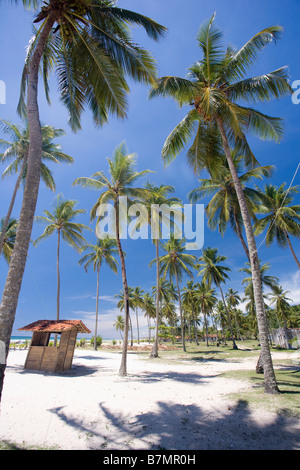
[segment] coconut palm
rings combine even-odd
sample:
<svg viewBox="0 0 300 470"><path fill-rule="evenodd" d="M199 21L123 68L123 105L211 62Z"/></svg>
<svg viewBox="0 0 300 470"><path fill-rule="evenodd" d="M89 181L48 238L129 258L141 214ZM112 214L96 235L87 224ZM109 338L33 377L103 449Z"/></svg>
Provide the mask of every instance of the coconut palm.
<svg viewBox="0 0 300 470"><path fill-rule="evenodd" d="M191 315L191 319L194 327L196 344L198 345L197 328L197 314L199 310L198 306L196 286L193 281L188 281L185 287L183 288L182 293L182 301L184 308L185 308L190 311Z"/></svg>
<svg viewBox="0 0 300 470"><path fill-rule="evenodd" d="M136 306L135 298L134 294L134 290L132 287L128 287L128 292L129 310L134 310ZM116 294L114 298L119 298L119 302L118 302L117 306L120 310L124 310L125 308L125 302L124 291L121 291L120 294ZM131 346L133 346L133 330L131 318L130 313L129 314L129 328L131 335Z"/></svg>
<svg viewBox="0 0 300 470"><path fill-rule="evenodd" d="M151 338L151 329L150 331L151 318L156 318L156 312L154 300L152 296L152 295L147 292L143 295L143 298L142 309L145 313L145 317L147 318L148 324L148 328L149 342L150 344Z"/></svg>
<svg viewBox="0 0 300 470"><path fill-rule="evenodd" d="M182 346L184 351L186 351L184 333L184 324L182 312L182 307L180 287L180 281L182 280L184 273L190 277L194 277L191 268L194 268L194 264L196 260L196 256L185 253L185 239L176 239L172 232L169 240L161 245L163 249L167 254L159 258L160 266L161 266L160 271L164 279L167 274L169 274L171 280L175 278L177 288L181 326ZM158 261L156 259L151 261L151 264Z"/></svg>
<svg viewBox="0 0 300 470"><path fill-rule="evenodd" d="M74 209L78 201L70 200L62 200L61 195L59 195L55 198L54 209L52 213L44 209L45 216L37 216L35 221L45 223L46 227L42 235L37 238L34 243L36 247L39 243L55 233L57 234L57 255L56 259L57 273L57 302L56 319L59 320L60 316L60 248L61 238L79 253L81 247L86 241L82 234L84 230L91 230L88 226L73 221L80 215L85 213L85 209Z"/></svg>
<svg viewBox="0 0 300 470"><path fill-rule="evenodd" d="M88 252L79 260L79 264L84 266L86 272L92 264L94 271L98 272L97 273L96 306L95 331L94 338L97 338L98 322L99 289L100 272L100 268L104 263L117 274L117 267L118 263L113 255L118 252L116 241L106 238L103 239L99 239L95 244L86 244L81 247L81 252ZM95 339L94 344L94 349L97 350L97 342Z"/></svg>
<svg viewBox="0 0 300 470"><path fill-rule="evenodd" d="M208 332L207 315L211 312L217 301L215 294L215 289L211 287L208 283L202 280L202 282L196 284L196 290L195 295L199 304L200 309L203 315L206 332L206 339L207 347L209 346L208 339Z"/></svg>
<svg viewBox="0 0 300 470"><path fill-rule="evenodd" d="M241 335L240 333L238 321L237 317L237 313L236 309L237 305L241 302L241 299L239 295L238 296L238 292L231 288L230 287L228 291L225 295L226 298L229 306L230 307L232 308L235 318L235 322L237 330L237 333L238 339L241 339Z"/></svg>
<svg viewBox="0 0 300 470"><path fill-rule="evenodd" d="M5 343L7 356L23 276L25 268L37 201L41 169L42 141L38 102L39 72L43 75L47 99L49 99L48 75L55 69L58 80L58 89L61 100L66 107L70 116L69 123L74 131L79 130L82 112L86 107L90 107L96 126L106 123L110 114L122 118L126 117L128 88L126 77L148 85L153 82L156 76L156 64L151 54L132 41L129 26L140 25L151 39L158 40L167 29L150 18L126 9L117 7L114 0L21 0L25 7L32 6L36 9L34 19L37 28L29 46L22 76L21 93L18 108L19 113L28 118L29 132L29 145L27 175L14 250L4 288L0 310L0 340ZM0 391L2 391L6 362L0 365Z"/></svg>
<svg viewBox="0 0 300 470"><path fill-rule="evenodd" d="M0 226L1 234L4 229L5 223L6 227L4 234L3 245L3 250L2 248L4 259L6 260L7 264L9 264L14 247L15 240L17 227L17 220L15 219L10 219L7 225L6 221L7 220L2 218L0 222Z"/></svg>
<svg viewBox="0 0 300 470"><path fill-rule="evenodd" d="M283 184L278 188L271 184L267 184L261 194L261 201L257 208L257 212L265 217L263 217L254 223L255 235L262 233L267 228L265 239L267 246L270 246L275 239L280 247L285 247L288 245L295 261L300 270L300 262L296 255L289 236L294 236L300 239L300 205L292 205L293 198L293 194L297 193L299 188L295 186L285 189L285 184Z"/></svg>
<svg viewBox="0 0 300 470"><path fill-rule="evenodd" d="M0 145L6 148L4 152L0 154L3 163L9 160L13 160L6 168L2 175L2 179L13 174L18 174L13 193L3 227L3 231L0 236L0 253L1 253L3 242L3 238L5 234L5 228L11 216L13 209L17 193L21 183L25 184L27 169L27 163L29 147L29 130L28 125L24 128L5 120L0 120L0 128L11 140L0 139ZM64 130L55 128L49 125L41 126L42 144L41 179L50 190L55 191L56 187L53 175L50 169L45 162L64 163L73 163L73 158L62 151L60 145L54 143L53 140L65 135Z"/></svg>
<svg viewBox="0 0 300 470"><path fill-rule="evenodd" d="M124 330L125 325L124 318L122 315L118 315L117 318L116 322L114 322L113 327L115 327L117 331L121 332L120 333L121 338L123 341L123 337L122 333Z"/></svg>
<svg viewBox="0 0 300 470"><path fill-rule="evenodd" d="M188 196L190 201L194 203L206 196L211 197L210 201L205 208L208 219L208 227L214 231L217 227L222 236L223 236L229 222L241 242L248 260L250 261L248 246L243 236L243 222L239 204L232 177L225 155L224 160L218 171L214 175L209 178L198 180L202 184L197 188L191 191ZM246 185L253 179L260 179L271 176L273 166L261 166L246 170L243 167L243 156L239 156L233 153L232 159L238 173L240 182L243 189L244 195L251 218L255 220L255 213L257 209L257 203L259 199L259 192Z"/></svg>
<svg viewBox="0 0 300 470"><path fill-rule="evenodd" d="M146 292L138 286L134 288L132 294L134 305L136 313L137 333L137 338L138 344L140 344L139 327L138 313L138 309L142 307L143 303L143 294Z"/></svg>
<svg viewBox="0 0 300 470"><path fill-rule="evenodd" d="M226 266L219 264L226 261L227 257L218 254L218 250L216 248L212 248L208 247L202 251L202 255L199 259L199 263L196 265L199 270L199 275L202 274L204 283L205 282L210 286L214 284L219 288L224 306L227 315L227 319L231 334L233 345L233 349L238 349L234 338L232 326L230 316L221 285L222 283L226 282L226 279L229 279L227 272L230 272L230 268Z"/></svg>
<svg viewBox="0 0 300 470"><path fill-rule="evenodd" d="M127 212L122 210L122 206L123 199L119 199L125 197L129 199L136 198L142 199L145 194L145 188L132 187L138 179L149 172L151 170L146 170L139 172L135 171L136 155L127 153L124 142L115 149L112 159L108 159L110 171L110 179L101 171L94 174L90 177L80 177L75 180L73 184L97 190L102 192L91 210L91 221L95 218L99 209L101 210L101 206L111 201L113 205L113 232L110 236L115 237L117 242L121 266L125 305L125 321L124 336L121 365L118 373L122 376L127 375L127 348L128 344L129 310L128 286L124 253L122 249L120 230L122 220L127 222ZM99 237L104 236L100 232Z"/></svg>
<svg viewBox="0 0 300 470"><path fill-rule="evenodd" d="M287 321L287 317L289 306L290 306L289 301L291 301L292 300L287 297L288 292L290 291L284 291L282 287L283 286L275 285L272 288L272 293L268 295L268 297L271 301L270 306L275 303L276 310L278 314L280 314L284 324L284 328L288 328Z"/></svg>
<svg viewBox="0 0 300 470"><path fill-rule="evenodd" d="M154 236L153 241L155 245L156 253L156 318L155 337L150 357L158 357L158 340L159 318L160 287L159 270L160 272L159 251L159 240L161 237L161 225L165 224L169 226L172 222L171 217L171 213L160 209L164 205L169 208L176 206L174 210L177 211L179 206L183 203L177 198L167 196L174 191L174 187L167 185L156 186L148 182L145 187L146 191L146 196L143 203L147 209L148 217L148 223L151 228L151 232Z"/></svg>
<svg viewBox="0 0 300 470"><path fill-rule="evenodd" d="M253 277L255 301L261 340L261 345L265 368L265 392L270 393L279 393L268 342L267 325L264 309L259 274L259 266L256 245L250 216L240 181L231 156L232 149L245 157L245 164L251 168L258 164L246 139L246 132L250 132L263 139L279 141L283 134L282 120L267 115L253 108L240 105L248 102L257 103L292 94L293 90L288 82L288 67L282 67L264 75L248 78L246 74L266 45L278 39L283 29L279 26L271 26L257 33L238 50L230 45L225 51L222 46L222 33L215 25L215 15L202 25L196 37L203 57L191 66L187 78L168 76L159 79L150 94L150 98L160 96L171 96L181 106L187 105L193 107L166 139L162 152L163 160L168 163L180 153L193 137L194 141L187 152L187 161L197 173L204 168L208 169L211 175L218 169L224 152L227 159L239 203L249 251Z"/></svg>

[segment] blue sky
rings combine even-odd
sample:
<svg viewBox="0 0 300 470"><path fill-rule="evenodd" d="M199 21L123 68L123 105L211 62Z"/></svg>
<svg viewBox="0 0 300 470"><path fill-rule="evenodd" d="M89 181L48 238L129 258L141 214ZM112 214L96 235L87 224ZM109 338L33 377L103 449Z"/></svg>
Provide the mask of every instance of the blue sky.
<svg viewBox="0 0 300 470"><path fill-rule="evenodd" d="M130 83L128 119L122 121L111 118L109 124L100 129L95 129L88 109L83 115L81 131L74 135L69 128L67 112L59 101L56 91L56 82L54 77L51 81L51 108L45 101L43 91L40 87L39 100L41 122L66 130L66 136L58 140L63 150L75 159L74 165L52 166L57 186L57 193L62 193L65 198L78 200L78 208L85 208L87 213L77 220L89 226L89 212L97 197L95 192L71 185L78 176L89 176L96 171L107 171L107 159L120 142L125 141L130 153L137 153L138 170L149 169L156 172L150 178L156 184L170 184L175 186L177 196L187 203L187 193L197 185L197 179L186 163L184 151L169 167L164 168L161 158L161 150L166 137L186 113L186 109L179 109L173 100L164 99L147 100L149 90L145 86ZM285 33L280 41L267 47L251 71L252 76L272 71L284 65L289 65L291 83L300 79L300 67L299 54L300 32L298 23L300 4L298 0L275 1L215 0L186 0L183 7L182 0L119 0L119 6L137 11L151 17L168 28L165 38L156 43L149 39L141 29L135 27L132 34L137 42L151 51L157 61L159 76L168 75L185 76L188 67L201 57L195 38L201 23L216 13L216 23L224 32L224 45L231 43L239 47L261 29L274 24L282 25ZM31 246L20 295L13 333L17 333L17 328L39 319L54 319L56 314L56 238L52 237L35 248ZM16 112L21 74L25 56L25 48L32 34L32 14L9 2L1 1L0 54L0 79L6 83L6 104L0 104L0 117L19 123L19 118ZM283 117L285 121L285 136L281 143L263 142L252 137L248 140L261 165L272 164L277 168L271 180L275 184L290 183L299 161L299 119L300 105L293 104L290 97L262 105L260 109L267 114ZM87 273L78 264L79 255L65 243L61 250L61 319L82 319L92 330L94 324L96 277L93 271ZM130 286L138 286L149 292L155 281L155 268L149 269L149 262L155 257L155 249L149 240L129 240L123 242L127 257L128 282ZM258 252L262 260L271 264L270 274L278 277L283 286L289 290L294 303L300 302L300 277L290 251L278 248L275 244L268 249L263 243ZM222 239L218 232L212 232L205 226L204 247L218 247L219 253L228 257L227 262L231 269L231 279L224 289L231 287L242 293L243 274L238 271L245 264L245 256L239 241L229 227ZM104 337L114 337L116 333L112 325L118 314L114 297L122 289L121 272L117 276L103 266L100 283L100 315L99 332ZM1 216L5 215L16 179L11 177L0 182ZM36 215L42 215L43 210L51 208L55 195L41 183ZM0 258L0 286L2 292L7 272L7 264ZM35 223L32 236L33 241L42 233L43 227ZM13 215L18 218L22 194L20 190ZM95 242L95 225L91 224L93 231L86 234L87 240ZM293 239L294 250L299 254L299 240ZM293 183L300 184L300 172ZM200 257L201 251L192 253ZM258 246L263 237L257 238Z"/></svg>

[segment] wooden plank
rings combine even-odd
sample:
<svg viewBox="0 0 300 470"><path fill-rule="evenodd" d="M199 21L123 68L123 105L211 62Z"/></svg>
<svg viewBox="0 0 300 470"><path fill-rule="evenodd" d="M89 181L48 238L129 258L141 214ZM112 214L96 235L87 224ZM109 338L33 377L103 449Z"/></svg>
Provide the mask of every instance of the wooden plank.
<svg viewBox="0 0 300 470"><path fill-rule="evenodd" d="M24 368L29 369L39 370L40 368L41 362L44 352L44 347L42 346L30 346L25 364Z"/></svg>

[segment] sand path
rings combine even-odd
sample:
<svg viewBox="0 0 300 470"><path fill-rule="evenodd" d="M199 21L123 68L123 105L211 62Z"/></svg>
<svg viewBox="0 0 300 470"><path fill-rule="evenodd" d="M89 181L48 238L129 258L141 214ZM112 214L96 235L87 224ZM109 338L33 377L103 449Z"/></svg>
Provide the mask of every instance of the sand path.
<svg viewBox="0 0 300 470"><path fill-rule="evenodd" d="M128 376L124 378L119 377L120 354L103 352L83 351L76 349L72 369L62 374L55 374L22 370L27 351L10 351L2 399L0 425L0 439L37 446L53 446L59 449L147 450L256 449L300 449L300 420L278 415L263 409L253 410L246 403L229 398L227 394L250 388L248 383L223 377L219 374L228 369L254 369L257 359L257 353L252 358L238 362L179 362L151 360L140 355L128 353Z"/></svg>

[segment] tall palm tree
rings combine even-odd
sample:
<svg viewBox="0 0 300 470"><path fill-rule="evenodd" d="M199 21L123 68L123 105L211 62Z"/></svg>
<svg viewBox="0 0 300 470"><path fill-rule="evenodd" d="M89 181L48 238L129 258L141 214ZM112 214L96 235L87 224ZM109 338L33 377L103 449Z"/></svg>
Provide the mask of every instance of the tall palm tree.
<svg viewBox="0 0 300 470"><path fill-rule="evenodd" d="M0 120L0 128L10 139L10 141L0 139L0 145L6 148L4 152L0 154L0 158L5 162L14 159L6 168L2 174L2 178L6 177L12 174L18 174L11 200L0 237L0 253L1 253L6 227L11 216L13 209L17 193L21 183L25 184L27 169L27 163L29 147L29 130L28 125L24 128L5 120ZM52 172L45 162L64 163L73 163L73 158L62 151L60 145L54 143L53 140L65 135L64 130L55 128L49 125L41 126L42 144L41 179L51 191L55 191L56 187Z"/></svg>
<svg viewBox="0 0 300 470"><path fill-rule="evenodd" d="M243 223L239 203L235 189L232 176L226 159L224 155L224 161L218 170L209 178L198 180L202 184L197 188L191 191L188 196L190 201L194 203L206 196L212 196L205 209L208 217L208 227L214 231L217 227L222 236L224 235L228 223L229 223L241 242L249 262L250 258L247 244L243 236ZM260 179L271 176L273 166L261 166L246 170L243 167L243 156L239 156L233 153L232 159L238 173L240 182L242 186L245 198L251 218L255 221L255 214L259 197L258 191L245 185L255 178Z"/></svg>
<svg viewBox="0 0 300 470"><path fill-rule="evenodd" d="M150 326L151 318L155 318L156 316L156 312L154 300L152 296L152 295L147 292L143 295L143 300L142 309L145 313L145 317L147 318L148 322L148 328L149 344L151 340L151 333Z"/></svg>
<svg viewBox="0 0 300 470"><path fill-rule="evenodd" d="M199 274L202 274L204 283L205 281L210 287L213 283L219 288L224 306L227 315L227 319L231 334L233 346L233 349L238 349L235 341L231 321L230 316L221 285L223 283L229 278L227 272L229 272L230 268L221 264L228 258L218 254L218 250L216 248L212 248L208 247L202 251L202 255L199 259L199 263L196 265L199 270Z"/></svg>
<svg viewBox="0 0 300 470"><path fill-rule="evenodd" d="M42 235L37 238L34 243L36 247L39 243L55 233L57 234L57 254L56 258L57 274L57 304L56 319L59 320L60 316L60 248L61 238L68 243L71 247L80 252L80 248L86 241L82 234L84 230L92 230L84 224L74 222L74 219L81 214L85 213L85 209L74 209L78 201L70 200L62 200L60 194L56 198L54 205L54 209L52 213L44 209L45 216L37 216L35 220L46 224L46 227Z"/></svg>
<svg viewBox="0 0 300 470"><path fill-rule="evenodd" d="M137 338L138 344L140 344L139 327L138 313L138 309L142 307L143 303L143 294L146 292L138 286L134 288L132 294L134 305L136 312L137 333Z"/></svg>
<svg viewBox="0 0 300 470"><path fill-rule="evenodd" d="M245 290L246 298L248 297L249 300L247 308L251 314L255 313L257 320L256 307L254 293L254 289L252 273L250 263L245 263L246 267L240 269L240 271L247 273L249 276L243 279L242 283L247 285ZM267 287L273 288L273 286L278 284L278 278L273 276L268 275L264 274L270 269L270 263L265 263L264 265L260 265L259 273L260 277L261 288L262 292L263 292L264 286L269 286ZM261 351L256 367L256 373L264 373L264 362ZM263 294L264 304L264 310L266 310L266 306L265 301L266 296ZM268 338L270 335L269 327L267 323L267 328ZM260 335L260 331L258 336L261 342ZM259 330L259 325L257 329ZM266 320L267 322L267 315Z"/></svg>
<svg viewBox="0 0 300 470"><path fill-rule="evenodd" d="M254 285L254 293L260 333L262 354L265 366L265 393L279 393L268 342L267 325L264 309L259 272L259 266L255 239L250 216L240 180L231 156L232 149L245 156L246 165L252 167L258 164L246 139L246 132L250 132L261 138L279 141L283 133L283 127L280 119L268 116L251 107L241 106L240 102L262 102L292 94L293 90L288 82L288 67L282 67L267 74L251 78L245 76L265 46L279 38L282 30L281 26L271 26L257 33L238 50L230 45L225 51L222 46L222 33L215 25L214 16L202 25L197 36L197 41L202 53L202 59L193 64L189 69L189 74L187 78L167 76L160 78L150 93L150 98L158 96L170 96L176 100L180 106L187 105L193 107L170 134L165 143L161 154L166 164L176 157L193 137L193 142L187 153L188 162L196 172L207 167L211 175L218 168L224 152L227 159L239 203L249 251Z"/></svg>
<svg viewBox="0 0 300 470"><path fill-rule="evenodd" d="M114 233L110 235L116 238L121 265L123 287L125 303L125 322L122 358L119 373L122 376L127 375L127 349L128 343L129 311L128 286L124 254L121 243L120 230L120 216L127 219L127 214L123 214L120 198L123 197L143 199L145 192L145 188L137 188L133 186L138 179L149 172L151 170L146 170L139 172L135 171L135 166L136 156L133 154L128 154L123 143L115 149L112 159L108 159L110 171L110 179L104 175L101 171L94 174L90 177L81 177L76 179L73 184L77 185L81 185L95 190L102 191L102 193L91 210L91 217L92 221L96 217L98 208L110 201L113 203L114 217Z"/></svg>
<svg viewBox="0 0 300 470"><path fill-rule="evenodd" d="M4 229L4 225L6 225L6 228L4 233L3 246L3 250L2 248L4 258L9 265L11 257L14 248L15 238L16 238L17 224L18 223L16 219L10 219L7 225L6 223L6 219L1 218L0 225L1 234Z"/></svg>
<svg viewBox="0 0 300 470"><path fill-rule="evenodd" d="M197 322L196 320L198 309L197 295L196 286L193 281L189 280L183 289L182 292L182 300L183 306L191 312L191 319L193 323L195 334L195 340L198 346L197 327Z"/></svg>
<svg viewBox="0 0 300 470"><path fill-rule="evenodd" d="M263 217L254 223L255 235L262 233L266 228L267 230L266 237L265 238L267 246L271 245L275 238L280 247L285 247L288 245L295 261L300 270L300 262L296 255L290 240L290 235L300 238L300 205L292 205L293 195L298 192L298 187L294 186L284 190L285 184L282 184L279 188L269 183L260 194L260 203L257 208L257 212L265 217Z"/></svg>
<svg viewBox="0 0 300 470"><path fill-rule="evenodd" d="M124 318L122 315L118 315L117 318L116 323L115 321L113 325L116 329L116 330L120 332L121 338L123 341L123 337L122 333L124 330L125 325Z"/></svg>
<svg viewBox="0 0 300 470"><path fill-rule="evenodd" d="M276 309L277 313L279 313L282 319L284 324L284 328L288 329L287 320L287 315L289 307L290 306L289 301L291 301L292 300L287 297L288 292L290 291L284 291L282 287L283 286L275 285L272 288L272 293L268 295L268 296L271 301L270 305L275 304Z"/></svg>
<svg viewBox="0 0 300 470"><path fill-rule="evenodd" d="M89 266L93 265L93 268L97 273L96 305L95 330L94 339L95 337L94 345L94 349L97 350L97 340L96 342L98 327L98 315L99 295L99 291L100 269L104 263L117 274L117 269L118 261L113 257L114 253L118 252L116 241L106 238L102 239L98 239L97 244L86 244L81 247L81 252L89 251L79 260L79 264L83 266L87 272Z"/></svg>
<svg viewBox="0 0 300 470"><path fill-rule="evenodd" d="M158 340L159 318L160 287L160 279L159 274L160 270L159 251L159 240L161 236L161 224L171 224L170 213L165 211L160 212L160 208L163 204L169 207L174 204L181 205L181 201L177 198L167 196L174 191L174 187L167 185L156 186L148 182L145 188L146 190L146 196L143 203L147 209L148 215L148 223L151 228L152 233L157 237L153 239L156 251L156 318L155 337L150 357L158 357Z"/></svg>
<svg viewBox="0 0 300 470"><path fill-rule="evenodd" d="M184 351L186 351L184 332L184 322L182 312L182 307L180 287L180 281L182 280L184 273L190 277L194 277L190 268L194 268L194 264L196 260L196 256L185 253L185 240L184 238L180 240L175 238L173 233L171 233L170 240L162 244L162 247L167 254L159 258L160 266L161 266L160 271L164 279L167 274L169 274L171 280L175 278L177 288L181 326L182 346ZM150 264L157 261L155 258Z"/></svg>
<svg viewBox="0 0 300 470"><path fill-rule="evenodd" d="M132 287L128 287L128 294L129 314L129 328L131 335L131 346L133 346L133 330L131 318L130 314L130 310L134 310L135 306L134 290ZM117 306L121 311L125 309L126 302L125 301L124 290L119 293L121 294L116 294L115 297L119 299Z"/></svg>
<svg viewBox="0 0 300 470"><path fill-rule="evenodd" d="M29 247L38 194L41 169L42 141L38 102L39 72L42 71L47 99L49 99L48 75L55 68L60 96L70 115L69 123L74 131L79 130L82 113L86 106L90 107L96 126L107 122L109 115L115 115L120 118L126 117L127 97L129 89L126 76L138 82L149 84L153 82L156 76L156 64L151 54L136 44L130 37L129 26L140 25L151 39L158 40L167 29L150 18L129 10L117 7L114 0L63 0L21 0L25 7L32 6L36 9L34 23L37 27L36 33L30 43L22 76L21 93L18 110L22 116L26 115L28 119L30 141L29 145L27 174L15 245L3 293L0 309L0 340L5 343L7 357L11 335ZM6 362L0 365L0 396L2 392Z"/></svg>
<svg viewBox="0 0 300 470"><path fill-rule="evenodd" d="M208 283L202 280L202 282L196 284L196 290L195 294L197 298L197 302L199 303L200 309L204 317L204 321L206 332L206 341L207 347L209 346L208 339L208 331L207 316L212 310L217 301L215 294L215 289L211 287Z"/></svg>
<svg viewBox="0 0 300 470"><path fill-rule="evenodd" d="M228 304L232 309L235 317L235 321L237 332L238 339L241 339L241 335L240 333L239 326L238 322L236 309L237 305L241 302L241 299L239 295L238 296L238 292L231 288L229 288L227 293L225 294Z"/></svg>

